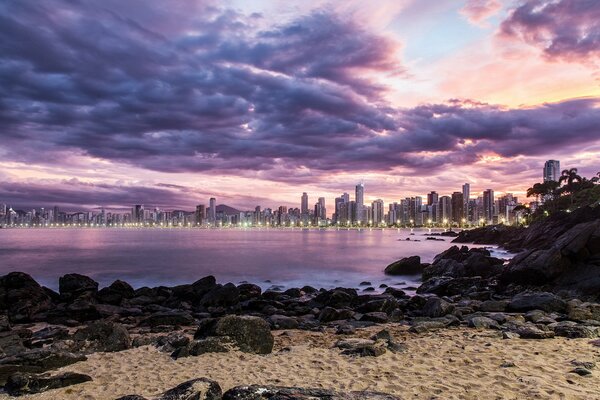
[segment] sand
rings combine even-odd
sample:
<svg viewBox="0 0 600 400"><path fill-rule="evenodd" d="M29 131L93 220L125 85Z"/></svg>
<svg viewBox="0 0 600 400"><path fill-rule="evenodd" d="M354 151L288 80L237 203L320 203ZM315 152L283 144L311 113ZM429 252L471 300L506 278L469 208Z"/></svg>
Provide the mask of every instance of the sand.
<svg viewBox="0 0 600 400"><path fill-rule="evenodd" d="M99 353L90 356L88 360L60 369L88 374L94 378L91 382L20 398L40 400L44 399L111 400L127 394L139 394L152 397L189 379L197 377L206 377L216 380L224 390L238 385L257 384L331 388L341 390L373 390L394 394L403 399L600 399L600 348L592 346L589 339L571 339L559 338L543 340L502 339L497 332L462 328L441 330L419 335L407 332L405 326L387 325L398 341L405 342L408 351L394 354L390 352L376 358L342 356L332 345L340 337L331 332L277 331L274 353L264 356L247 354L236 351L225 353L216 353L176 360L150 346L146 346L117 353ZM593 361L599 364L591 376L582 377L570 372L574 367L570 362L575 359L582 361ZM368 337L382 326L357 331L354 337ZM515 367L500 367L504 362L513 362ZM0 394L0 399L9 398Z"/></svg>

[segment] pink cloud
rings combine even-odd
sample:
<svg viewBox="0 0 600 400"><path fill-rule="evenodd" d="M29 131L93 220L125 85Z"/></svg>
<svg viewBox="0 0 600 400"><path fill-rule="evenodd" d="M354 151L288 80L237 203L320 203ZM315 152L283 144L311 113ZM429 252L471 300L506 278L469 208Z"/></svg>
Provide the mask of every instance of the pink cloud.
<svg viewBox="0 0 600 400"><path fill-rule="evenodd" d="M467 2L460 12L464 16L472 23L477 25L481 25L486 20L497 13L502 7L500 1L496 0L467 0Z"/></svg>

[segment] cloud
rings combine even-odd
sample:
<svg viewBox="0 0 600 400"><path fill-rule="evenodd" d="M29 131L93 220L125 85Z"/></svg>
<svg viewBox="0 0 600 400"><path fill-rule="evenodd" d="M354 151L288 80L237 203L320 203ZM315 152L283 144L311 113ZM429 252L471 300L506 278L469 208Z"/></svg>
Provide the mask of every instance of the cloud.
<svg viewBox="0 0 600 400"><path fill-rule="evenodd" d="M516 38L541 49L546 57L557 60L584 62L600 57L600 2L593 0L526 0L513 10L510 15L501 25L501 35L505 37Z"/></svg>
<svg viewBox="0 0 600 400"><path fill-rule="evenodd" d="M105 177L113 166L129 165L135 170L237 177L304 184L335 174L391 173L432 174L451 168L477 165L488 157L536 157L558 149L575 151L600 142L600 111L598 98L575 99L523 109L514 109L462 99L399 109L385 101L386 87L377 77L404 75L404 69L397 56L401 43L371 32L356 22L322 10L272 24L259 15L245 15L204 2L180 2L166 13L162 2L104 2L100 5L62 0L48 5L33 1L7 2L0 4L0 153L4 162L16 162L64 169L62 175L77 176L85 156L107 163L102 168ZM87 205L140 203L155 195L158 205L188 205L183 195L196 195L175 187L149 185L148 192L135 185L97 185L86 191L78 182L60 185L61 190L38 191L41 201L59 202L61 196ZM3 182L1 196L25 203L30 193L24 186ZM472 17L486 15L482 8L493 9L495 1L469 3ZM77 154L77 164L64 155Z"/></svg>
<svg viewBox="0 0 600 400"><path fill-rule="evenodd" d="M464 6L459 12L472 23L476 25L480 25L484 24L485 20L496 14L502 8L502 4L497 0L468 0Z"/></svg>

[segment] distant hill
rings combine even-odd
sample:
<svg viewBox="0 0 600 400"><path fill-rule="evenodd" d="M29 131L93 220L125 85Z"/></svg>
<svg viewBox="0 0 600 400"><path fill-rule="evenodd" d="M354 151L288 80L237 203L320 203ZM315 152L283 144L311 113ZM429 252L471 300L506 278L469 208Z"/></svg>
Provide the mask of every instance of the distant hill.
<svg viewBox="0 0 600 400"><path fill-rule="evenodd" d="M238 214L241 212L240 211L232 207L222 204L216 206L216 212L218 213L222 213L226 215L231 215Z"/></svg>

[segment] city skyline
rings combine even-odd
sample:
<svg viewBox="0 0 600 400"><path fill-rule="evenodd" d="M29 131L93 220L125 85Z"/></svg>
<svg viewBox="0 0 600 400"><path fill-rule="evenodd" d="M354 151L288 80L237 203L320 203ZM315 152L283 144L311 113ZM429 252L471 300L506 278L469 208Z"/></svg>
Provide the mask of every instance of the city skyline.
<svg viewBox="0 0 600 400"><path fill-rule="evenodd" d="M597 81L600 53L598 44L600 3L571 0L492 0L380 1L377 6L359 1L242 1L182 0L174 6L151 0L105 1L100 4L56 0L50 4L27 0L0 3L0 123L3 129L0 144L0 202L35 207L57 204L62 208L125 208L150 198L157 207L194 209L197 199L214 197L237 208L252 208L255 204L291 204L298 192L317 193L331 204L340 193L362 181L368 189L364 202L427 194L432 188L451 195L469 181L473 194L492 187L497 194L511 192L522 198L529 184L538 180L540 165L550 159L560 160L563 167L577 167L582 175L595 175L600 154L600 86Z"/></svg>

